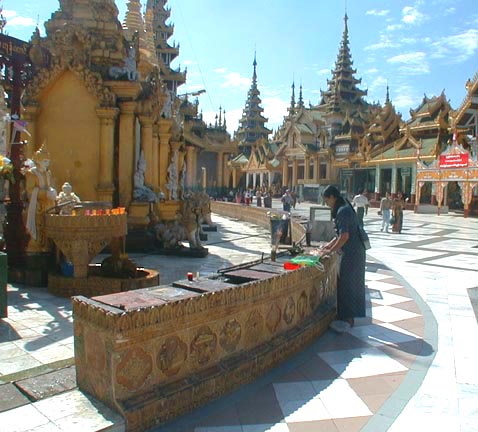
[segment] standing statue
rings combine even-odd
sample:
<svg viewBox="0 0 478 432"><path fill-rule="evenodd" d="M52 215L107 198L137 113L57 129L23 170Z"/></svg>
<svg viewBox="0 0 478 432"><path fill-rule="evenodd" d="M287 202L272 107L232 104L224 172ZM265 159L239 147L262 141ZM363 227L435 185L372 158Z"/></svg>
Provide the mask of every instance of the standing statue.
<svg viewBox="0 0 478 432"><path fill-rule="evenodd" d="M186 160L184 160L183 165L181 172L180 181L180 191L181 199L184 199L186 194L186 181L187 171Z"/></svg>
<svg viewBox="0 0 478 432"><path fill-rule="evenodd" d="M161 117L166 118L170 118L172 117L172 113L174 96L175 96L173 91L165 89L165 92L164 90L166 96L161 111Z"/></svg>
<svg viewBox="0 0 478 432"><path fill-rule="evenodd" d="M134 175L134 182L133 199L137 201L158 202L158 197L155 193L150 187L146 186L144 181L146 168L146 162L143 150L141 150L139 158L137 163L137 167L136 171Z"/></svg>
<svg viewBox="0 0 478 432"><path fill-rule="evenodd" d="M67 182L65 182L62 187L62 192L59 193L56 200L56 204L60 207L60 215L71 215L75 205L81 202L80 198L74 193L71 185Z"/></svg>
<svg viewBox="0 0 478 432"><path fill-rule="evenodd" d="M178 151L176 150L173 154L171 161L168 168L168 182L166 186L169 192L169 200L178 200L178 195L177 191L178 189L178 171L177 167L178 161Z"/></svg>
<svg viewBox="0 0 478 432"><path fill-rule="evenodd" d="M30 235L31 239L28 247L30 251L36 251L43 252L48 251L47 240L45 234L45 217L46 211L56 206L57 191L51 186L50 155L44 143L39 150L35 152L33 159L34 165L26 171L27 177L27 188L30 192L27 214L26 228Z"/></svg>
<svg viewBox="0 0 478 432"><path fill-rule="evenodd" d="M113 66L109 69L109 73L110 77L114 79L118 79L126 76L126 79L130 81L138 81L140 78L139 72L137 70L137 49L133 40L133 44L129 47L128 51L128 55L124 61L124 67Z"/></svg>

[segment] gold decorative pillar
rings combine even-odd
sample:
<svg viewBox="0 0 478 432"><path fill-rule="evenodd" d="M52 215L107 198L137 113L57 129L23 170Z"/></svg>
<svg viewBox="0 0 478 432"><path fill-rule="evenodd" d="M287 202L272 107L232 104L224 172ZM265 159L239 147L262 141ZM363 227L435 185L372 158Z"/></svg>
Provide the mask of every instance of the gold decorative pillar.
<svg viewBox="0 0 478 432"><path fill-rule="evenodd" d="M305 156L304 165L304 180L310 180L310 156L306 155L308 156Z"/></svg>
<svg viewBox="0 0 478 432"><path fill-rule="evenodd" d="M99 168L97 192L98 201L112 202L114 189L113 178L114 144L114 122L119 110L118 108L98 108L96 112L100 120L100 141L99 164Z"/></svg>
<svg viewBox="0 0 478 432"><path fill-rule="evenodd" d="M229 187L230 181L230 170L228 164L229 155L228 154L224 154L223 157L223 163L222 161L224 173L223 176L223 186L227 188Z"/></svg>
<svg viewBox="0 0 478 432"><path fill-rule="evenodd" d="M153 188L156 192L159 191L159 129L157 124L155 124L152 131L153 135L152 136L152 151L153 155L152 160L152 184Z"/></svg>
<svg viewBox="0 0 478 432"><path fill-rule="evenodd" d="M232 186L235 190L237 187L237 170L236 168L232 168Z"/></svg>
<svg viewBox="0 0 478 432"><path fill-rule="evenodd" d="M194 184L195 175L194 174L196 170L195 161L195 148L192 146L187 146L186 149L186 167L187 171L186 184L187 187L192 187Z"/></svg>
<svg viewBox="0 0 478 432"><path fill-rule="evenodd" d="M317 153L314 158L314 175L313 177L314 183L318 183L320 178L320 161L319 156Z"/></svg>
<svg viewBox="0 0 478 432"><path fill-rule="evenodd" d="M137 103L132 101L120 103L119 141L119 165L118 169L119 173L119 200L120 206L128 207L132 199L133 185L133 177L135 169L134 163L135 161L135 118L134 113Z"/></svg>
<svg viewBox="0 0 478 432"><path fill-rule="evenodd" d="M26 139L29 144L23 148L23 154L25 158L31 158L33 154L41 145L40 143L37 143L36 136L36 118L39 113L39 109L38 106L28 106L23 109L22 115L22 119L26 121L27 125L26 127L31 136L30 137L23 133L21 140ZM7 149L11 142L10 129L11 128L7 127Z"/></svg>
<svg viewBox="0 0 478 432"><path fill-rule="evenodd" d="M288 171L288 162L287 158L284 158L282 162L282 186L287 188L289 180Z"/></svg>
<svg viewBox="0 0 478 432"><path fill-rule="evenodd" d="M218 152L217 155L217 163L216 161L217 167L217 186L222 188L223 184L224 172L224 167L223 158L224 152Z"/></svg>
<svg viewBox="0 0 478 432"><path fill-rule="evenodd" d="M162 192L166 193L167 176L167 172L169 161L169 143L171 136L171 129L172 121L169 119L161 119L158 124L159 146L159 186Z"/></svg>
<svg viewBox="0 0 478 432"><path fill-rule="evenodd" d="M145 181L146 185L153 185L153 168L154 164L153 153L153 122L152 118L148 115L140 115L139 118L141 125L141 147L143 151L146 162L146 166Z"/></svg>
<svg viewBox="0 0 478 432"><path fill-rule="evenodd" d="M297 182L298 170L298 160L296 159L293 160L292 171L292 186L294 189L297 185L298 181Z"/></svg>

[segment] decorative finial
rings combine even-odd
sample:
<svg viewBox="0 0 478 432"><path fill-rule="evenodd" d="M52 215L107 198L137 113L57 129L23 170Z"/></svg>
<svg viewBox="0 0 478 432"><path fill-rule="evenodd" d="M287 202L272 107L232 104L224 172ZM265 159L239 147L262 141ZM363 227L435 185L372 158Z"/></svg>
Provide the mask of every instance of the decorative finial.
<svg viewBox="0 0 478 432"><path fill-rule="evenodd" d="M2 34L4 33L4 29L7 23L7 19L4 17L3 12L3 1L0 1L0 33Z"/></svg>

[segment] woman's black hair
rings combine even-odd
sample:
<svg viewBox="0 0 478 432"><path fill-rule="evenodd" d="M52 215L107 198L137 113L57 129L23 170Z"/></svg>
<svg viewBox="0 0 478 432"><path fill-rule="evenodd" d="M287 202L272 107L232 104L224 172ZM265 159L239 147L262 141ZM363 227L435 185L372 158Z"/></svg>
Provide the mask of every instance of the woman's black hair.
<svg viewBox="0 0 478 432"><path fill-rule="evenodd" d="M334 207L332 210L332 216L334 219L337 215L338 209L342 206L346 204L346 203L340 192L335 186L331 185L327 186L323 193L323 197L327 198L332 196L336 199Z"/></svg>

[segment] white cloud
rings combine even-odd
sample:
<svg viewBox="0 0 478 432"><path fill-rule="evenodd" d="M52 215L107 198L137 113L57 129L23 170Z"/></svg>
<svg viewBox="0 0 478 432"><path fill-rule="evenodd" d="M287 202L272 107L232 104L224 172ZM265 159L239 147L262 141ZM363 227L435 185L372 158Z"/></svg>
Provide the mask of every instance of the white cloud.
<svg viewBox="0 0 478 432"><path fill-rule="evenodd" d="M230 111L227 111L225 116L226 120L227 129L230 134L233 135L234 131L238 129L239 124L239 120L240 120L242 116L243 110L242 108L238 108ZM214 119L216 113L212 113L212 116L210 116L211 120L208 120L208 123L214 123L215 119L215 117Z"/></svg>
<svg viewBox="0 0 478 432"><path fill-rule="evenodd" d="M440 38L439 40L433 43L434 50L431 56L434 58L448 58L450 63L458 63L466 60L475 55L475 54L478 49L478 30L474 29L470 29L464 31L461 33Z"/></svg>
<svg viewBox="0 0 478 432"><path fill-rule="evenodd" d="M424 21L426 17L414 7L412 6L405 6L402 10L403 18L402 16L402 21L407 24L413 25L417 25Z"/></svg>
<svg viewBox="0 0 478 432"><path fill-rule="evenodd" d="M184 60L182 63L187 66L194 65L195 65L198 63L192 60Z"/></svg>
<svg viewBox="0 0 478 432"><path fill-rule="evenodd" d="M36 21L30 17L27 17L19 16L16 11L10 10L3 10L3 12L2 12L4 16L7 20L7 26L10 27L32 27L36 26Z"/></svg>
<svg viewBox="0 0 478 432"><path fill-rule="evenodd" d="M217 69L213 69L213 72L220 74L224 74L228 71L227 70L226 68L215 68Z"/></svg>
<svg viewBox="0 0 478 432"><path fill-rule="evenodd" d="M283 118L287 113L287 109L289 106L289 102L281 99L277 97L272 97L268 98L264 98L263 102L264 112L264 116L269 119L266 125L269 129L275 129L283 123Z"/></svg>
<svg viewBox="0 0 478 432"><path fill-rule="evenodd" d="M366 15L379 16L386 16L391 11L387 10L379 10L373 9L366 12Z"/></svg>
<svg viewBox="0 0 478 432"><path fill-rule="evenodd" d="M391 24L386 27L386 31L391 32L403 28L403 25L401 24Z"/></svg>
<svg viewBox="0 0 478 432"><path fill-rule="evenodd" d="M330 73L330 69L324 68L325 69L321 69L317 71L317 75L321 76L326 75Z"/></svg>
<svg viewBox="0 0 478 432"><path fill-rule="evenodd" d="M447 8L444 12L444 15L450 15L454 13L455 13L456 9L455 7L451 7Z"/></svg>
<svg viewBox="0 0 478 432"><path fill-rule="evenodd" d="M249 87L251 82L250 78L247 78L240 75L240 73L235 72L231 72L227 74L224 76L225 80L220 86L220 87L225 88L236 88L245 89Z"/></svg>
<svg viewBox="0 0 478 432"><path fill-rule="evenodd" d="M405 118L409 116L409 112L410 108L415 108L421 102L421 97L417 95L417 91L410 86L405 85L391 90L395 90L393 92L392 102L395 107L399 111L403 114Z"/></svg>
<svg viewBox="0 0 478 432"><path fill-rule="evenodd" d="M403 73L407 75L419 75L426 74L430 73L430 68L428 62L426 58L426 53L422 52L411 52L413 53L401 54L387 59L387 62L393 64L399 64L398 70Z"/></svg>
<svg viewBox="0 0 478 432"><path fill-rule="evenodd" d="M367 51L382 49L391 48L397 48L401 46L401 44L394 40L389 36L381 33L379 42L376 43L365 47L364 50Z"/></svg>
<svg viewBox="0 0 478 432"><path fill-rule="evenodd" d="M374 74L378 72L379 70L376 68L371 68L366 71L366 72L370 74Z"/></svg>

